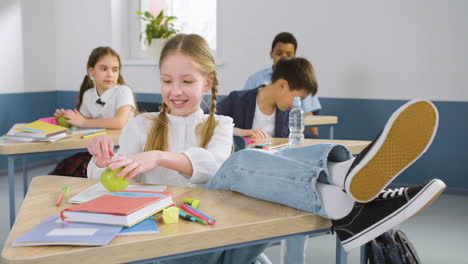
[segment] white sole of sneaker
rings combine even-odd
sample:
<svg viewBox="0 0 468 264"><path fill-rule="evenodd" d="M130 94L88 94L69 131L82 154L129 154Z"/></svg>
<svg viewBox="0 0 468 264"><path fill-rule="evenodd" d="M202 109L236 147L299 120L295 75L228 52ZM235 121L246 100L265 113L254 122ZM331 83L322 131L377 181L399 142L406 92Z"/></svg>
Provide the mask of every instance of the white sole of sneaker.
<svg viewBox="0 0 468 264"><path fill-rule="evenodd" d="M373 200L377 195L403 171L416 161L430 146L435 136L438 125L438 113L436 108L430 101L418 99L408 102L395 111L387 122L379 137L364 158L354 167L346 178L345 183L345 187L348 194L357 201L363 203Z"/></svg>
<svg viewBox="0 0 468 264"><path fill-rule="evenodd" d="M425 187L406 204L390 215L359 233L344 241L342 243L343 248L348 252L352 249L363 245L399 224L420 212L432 203L443 191L446 187L445 183L437 178L428 183Z"/></svg>

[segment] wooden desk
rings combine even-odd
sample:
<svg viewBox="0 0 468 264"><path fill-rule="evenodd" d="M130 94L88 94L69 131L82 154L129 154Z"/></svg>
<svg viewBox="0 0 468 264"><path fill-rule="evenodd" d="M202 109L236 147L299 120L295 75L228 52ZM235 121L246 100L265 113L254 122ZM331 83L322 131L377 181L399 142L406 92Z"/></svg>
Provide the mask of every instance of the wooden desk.
<svg viewBox="0 0 468 264"><path fill-rule="evenodd" d="M301 143L301 146L318 144L323 143L329 143L340 144L345 146L355 155L360 153L363 149L369 145L371 141L355 140L340 140L320 139L304 139L303 143ZM272 143L272 146L283 144L288 142L288 138L269 138L265 139L255 139L255 143L252 144L260 144L270 142Z"/></svg>
<svg viewBox="0 0 468 264"><path fill-rule="evenodd" d="M312 115L308 115L304 116L304 124L306 127L309 126L317 126L326 125L330 126L329 137L329 139L333 139L334 135L334 127L338 122L338 117L336 116L324 116L318 115L310 116Z"/></svg>
<svg viewBox="0 0 468 264"><path fill-rule="evenodd" d="M23 179L23 186L24 196L26 193L28 188L27 165L27 155L29 155L47 152L66 151L72 150L85 149L88 139L82 139L81 137L84 133L79 134L75 134L69 137L53 142L7 142L0 140L0 155L6 155L8 160L8 171L9 193L10 221L10 227L13 223L15 218L15 189L14 166L15 168L14 159L17 157L22 157ZM121 130L106 130L106 134L112 138L115 145L117 146Z"/></svg>
<svg viewBox="0 0 468 264"><path fill-rule="evenodd" d="M12 241L49 217L70 206L67 202L60 207L54 206L61 186L70 186L72 195L76 194L96 182L96 180L59 176L38 176L33 179L30 188L20 209L16 220L2 251L2 261L6 263L37 264L46 263L50 264L59 263L75 264L92 263L119 263L153 259L162 260L172 258L178 254L191 255L227 248L271 241L277 241L289 236L300 234L319 234L328 232L331 225L330 221L319 216L285 206L256 199L232 192L209 190L198 188L170 187L166 190L175 192L175 200L179 203L185 198L189 197L198 199L202 201L200 209L217 220L216 226L201 225L193 222L183 221L173 224L159 224L161 234L115 237L109 245L98 247L58 246L12 247Z"/></svg>

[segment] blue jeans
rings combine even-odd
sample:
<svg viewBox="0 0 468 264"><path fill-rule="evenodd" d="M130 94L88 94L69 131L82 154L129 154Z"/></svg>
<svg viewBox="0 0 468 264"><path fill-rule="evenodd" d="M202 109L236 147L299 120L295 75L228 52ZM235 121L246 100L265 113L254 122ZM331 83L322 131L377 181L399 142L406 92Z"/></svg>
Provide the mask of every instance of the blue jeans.
<svg viewBox="0 0 468 264"><path fill-rule="evenodd" d="M247 149L234 153L220 168L205 186L205 188L211 189L235 191L251 197L281 204L312 213L328 217L323 207L319 195L316 190L317 181L327 184L334 184L328 172L327 161L340 162L352 159L352 154L345 146L334 144L318 144L285 149L272 154L262 151Z"/></svg>
<svg viewBox="0 0 468 264"><path fill-rule="evenodd" d="M334 184L328 172L327 161L342 162L352 158L352 154L345 146L334 144L318 144L281 150L273 154L261 151L248 149L236 152L227 160L223 164L217 172L204 187L212 189L235 191L251 197L281 204L323 216L328 218L316 189L317 181L327 184ZM286 256L286 263L304 263L304 254L297 254L304 249L305 237L300 236L288 239L286 243L288 250Z"/></svg>

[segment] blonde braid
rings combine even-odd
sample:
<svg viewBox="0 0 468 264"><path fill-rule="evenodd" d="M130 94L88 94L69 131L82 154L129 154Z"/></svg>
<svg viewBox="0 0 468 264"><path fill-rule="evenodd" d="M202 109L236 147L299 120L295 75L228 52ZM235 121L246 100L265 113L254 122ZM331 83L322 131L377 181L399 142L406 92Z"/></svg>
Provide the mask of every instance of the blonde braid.
<svg viewBox="0 0 468 264"><path fill-rule="evenodd" d="M211 97L210 114L208 118L204 124L203 125L201 130L201 134L200 147L205 148L206 148L210 141L214 132L214 130L217 124L215 117L215 116L217 101L218 81L217 76L215 71L213 74L212 72L213 80L213 85L211 91Z"/></svg>
<svg viewBox="0 0 468 264"><path fill-rule="evenodd" d="M144 150L145 152L148 151L155 150L168 151L168 120L166 114L167 109L167 105L163 102L160 108L160 112L158 116L154 120L153 125L148 136L147 142L146 142Z"/></svg>

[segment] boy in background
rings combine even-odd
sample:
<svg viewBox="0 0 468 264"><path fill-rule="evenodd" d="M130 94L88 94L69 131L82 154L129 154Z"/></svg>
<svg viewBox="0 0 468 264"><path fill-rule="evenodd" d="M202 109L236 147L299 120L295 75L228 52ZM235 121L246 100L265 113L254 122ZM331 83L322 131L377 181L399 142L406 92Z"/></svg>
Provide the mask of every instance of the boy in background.
<svg viewBox="0 0 468 264"><path fill-rule="evenodd" d="M273 61L273 66L266 68L255 73L250 76L247 80L242 90L251 90L270 83L273 69L279 60L284 57L292 57L296 55L297 47L297 40L291 33L287 32L281 32L275 36L271 47L270 56ZM309 94L307 97L302 100L301 105L305 115L314 115L314 111L317 115L321 107L318 97L313 94ZM311 128L306 128L313 133L306 133L306 137L318 137L318 129L315 127Z"/></svg>

